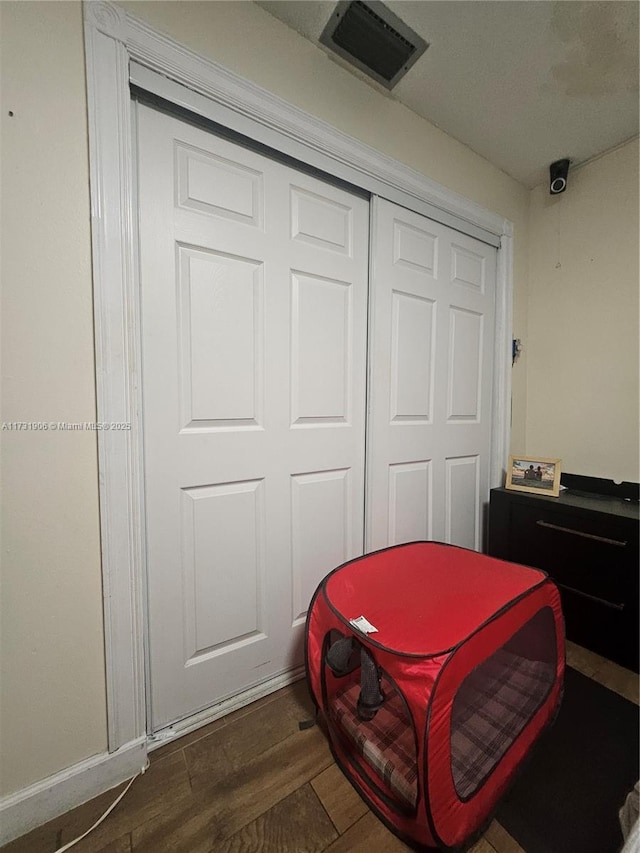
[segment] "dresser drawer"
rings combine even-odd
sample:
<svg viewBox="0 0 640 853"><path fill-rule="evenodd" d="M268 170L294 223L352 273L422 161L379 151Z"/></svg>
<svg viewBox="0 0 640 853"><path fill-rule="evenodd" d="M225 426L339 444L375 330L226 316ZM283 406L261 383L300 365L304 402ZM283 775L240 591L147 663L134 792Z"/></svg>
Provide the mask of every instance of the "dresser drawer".
<svg viewBox="0 0 640 853"><path fill-rule="evenodd" d="M627 667L638 670L639 544L639 514L637 502L601 495L586 496L582 493L569 491L556 499L502 489L494 489L491 493L488 552L494 556L544 570L557 583L561 594L567 638Z"/></svg>
<svg viewBox="0 0 640 853"><path fill-rule="evenodd" d="M633 534L633 525L625 524L626 519L606 518L556 513L543 507L513 504L510 511L511 521L509 528L509 550L511 559L543 569L559 584L596 597L613 606L621 607L630 595L634 582L634 568L637 575L637 543Z"/></svg>
<svg viewBox="0 0 640 853"><path fill-rule="evenodd" d="M567 638L603 656L637 672L639 660L637 609L627 602L622 612L602 604L600 600L589 597L561 587L560 591Z"/></svg>

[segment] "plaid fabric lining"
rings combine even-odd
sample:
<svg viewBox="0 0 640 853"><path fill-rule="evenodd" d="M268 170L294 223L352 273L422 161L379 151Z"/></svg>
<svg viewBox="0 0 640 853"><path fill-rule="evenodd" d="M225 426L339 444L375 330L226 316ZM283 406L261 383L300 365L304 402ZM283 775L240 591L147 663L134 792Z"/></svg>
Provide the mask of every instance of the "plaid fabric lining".
<svg viewBox="0 0 640 853"><path fill-rule="evenodd" d="M501 649L477 668L465 679L454 699L451 730L451 763L455 789L460 799L466 799L473 793L495 766L532 717L551 687L555 677L555 665L527 659ZM413 808L417 800L417 771L414 732L401 698L390 685L384 685L386 700L372 721L360 721L357 715L357 702L360 690L359 683L354 683L346 687L331 700L330 709L332 719L352 742L361 756L400 800Z"/></svg>
<svg viewBox="0 0 640 853"><path fill-rule="evenodd" d="M412 725L400 696L390 685L382 683L386 701L371 721L361 721L357 715L357 702L361 686L356 683L348 686L334 697L330 706L330 713L333 720L354 744L358 752L379 776L390 790L403 802L414 808L417 800L417 776L415 739Z"/></svg>
<svg viewBox="0 0 640 853"><path fill-rule="evenodd" d="M452 772L457 795L466 800L477 788L496 765L504 753L530 720L548 692L555 678L555 665L527 659L501 649L477 668L465 679L455 697L452 710L451 743Z"/></svg>

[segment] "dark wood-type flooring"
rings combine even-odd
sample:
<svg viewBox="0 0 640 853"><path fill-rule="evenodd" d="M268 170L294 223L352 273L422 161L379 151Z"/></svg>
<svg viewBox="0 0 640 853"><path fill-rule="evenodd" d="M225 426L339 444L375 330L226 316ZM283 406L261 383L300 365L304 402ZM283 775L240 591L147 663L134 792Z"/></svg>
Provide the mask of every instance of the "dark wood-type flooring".
<svg viewBox="0 0 640 853"><path fill-rule="evenodd" d="M334 764L324 735L318 727L299 732L298 721L310 718L312 711L304 682L297 683L151 752L149 770L135 782L120 804L94 832L73 848L73 853L260 853L392 853L409 849L394 837L368 809ZM119 786L3 847L0 853L50 853L87 830L102 814L125 786ZM588 651L568 643L567 663L629 699L638 703L638 676ZM473 853L527 853L495 820L483 838L473 847Z"/></svg>

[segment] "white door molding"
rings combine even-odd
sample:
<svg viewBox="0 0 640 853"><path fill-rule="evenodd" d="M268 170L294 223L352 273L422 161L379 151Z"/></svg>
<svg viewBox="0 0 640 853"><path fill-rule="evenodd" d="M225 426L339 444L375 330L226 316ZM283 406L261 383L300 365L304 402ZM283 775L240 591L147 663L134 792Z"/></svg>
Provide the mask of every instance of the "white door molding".
<svg viewBox="0 0 640 853"><path fill-rule="evenodd" d="M110 752L145 734L143 517L139 417L139 335L136 260L136 202L134 184L134 158L129 84L131 63L160 74L227 112L252 123L257 138L267 136L272 146L316 166L321 152L335 165L335 173L358 185L393 201L450 225L455 217L459 228L479 237L482 230L487 242L500 243L498 274L494 403L495 420L491 485L499 484L508 446L509 416L512 264L511 251L511 223L343 133L160 34L113 3L96 0L84 4L91 194L92 239L96 350L97 418L104 423L131 423L131 430L101 431L98 436L109 748Z"/></svg>
<svg viewBox="0 0 640 853"><path fill-rule="evenodd" d="M90 2L84 5L89 139L96 373L97 415L99 422L132 424L129 431L101 431L98 440L99 490L101 531L108 731L109 752L146 733L143 621L142 521L137 394L138 361L135 329L137 324L135 257L133 158L126 18L116 5Z"/></svg>

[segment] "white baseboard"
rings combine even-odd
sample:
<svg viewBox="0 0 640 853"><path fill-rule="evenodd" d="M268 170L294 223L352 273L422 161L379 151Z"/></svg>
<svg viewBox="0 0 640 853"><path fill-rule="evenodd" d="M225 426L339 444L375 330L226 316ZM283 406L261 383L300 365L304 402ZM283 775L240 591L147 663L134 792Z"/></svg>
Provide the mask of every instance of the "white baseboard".
<svg viewBox="0 0 640 853"><path fill-rule="evenodd" d="M102 793L140 772L147 764L146 737L141 737L124 745L115 752L98 754L17 792L0 799L0 846L5 844Z"/></svg>

